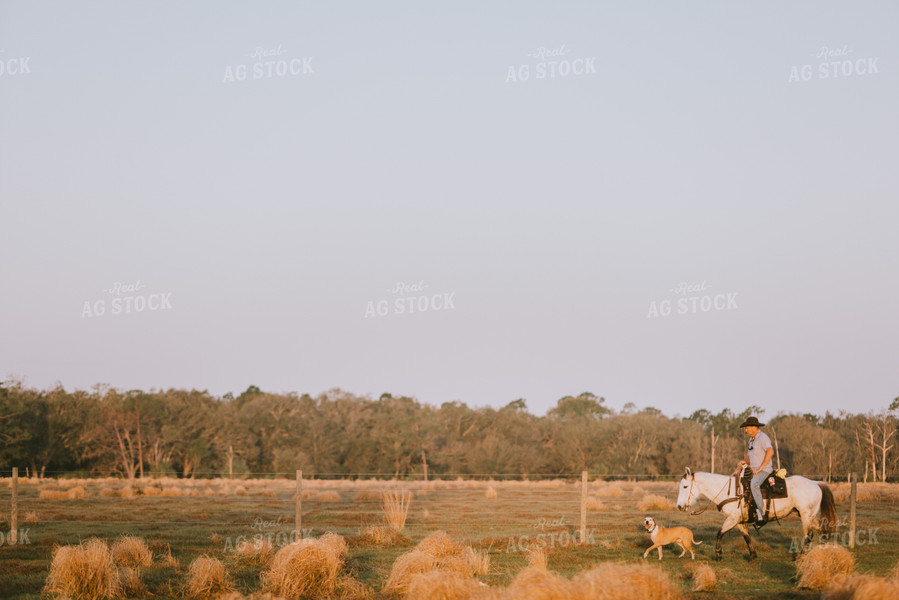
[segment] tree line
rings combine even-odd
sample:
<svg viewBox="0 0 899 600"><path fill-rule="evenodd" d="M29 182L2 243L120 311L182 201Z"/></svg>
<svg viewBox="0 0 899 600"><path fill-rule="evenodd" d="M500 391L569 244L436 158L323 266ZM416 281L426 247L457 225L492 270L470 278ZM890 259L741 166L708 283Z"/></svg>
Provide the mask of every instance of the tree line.
<svg viewBox="0 0 899 600"><path fill-rule="evenodd" d="M761 408L751 405L741 412L699 410L686 417L669 417L653 407L639 409L631 403L618 412L608 407L604 399L588 392L561 398L544 417L531 414L522 398L500 408L470 407L461 402L447 402L437 407L409 397L386 393L375 399L335 389L316 396L265 392L253 385L238 396L217 397L200 390L118 390L100 384L89 390L33 389L14 379L0 385L0 474L19 466L20 472L40 476L84 475L137 477L290 476L298 469L318 477L379 477L408 478L513 476L534 478L568 476L586 470L596 476L632 478L678 474L685 466L729 474L745 452L745 437L738 426L749 414L763 415ZM819 479L843 479L853 470L866 482L896 478L899 454L892 451L897 429L898 398L877 414L779 414L769 419L765 430L777 445L776 462L791 472Z"/></svg>

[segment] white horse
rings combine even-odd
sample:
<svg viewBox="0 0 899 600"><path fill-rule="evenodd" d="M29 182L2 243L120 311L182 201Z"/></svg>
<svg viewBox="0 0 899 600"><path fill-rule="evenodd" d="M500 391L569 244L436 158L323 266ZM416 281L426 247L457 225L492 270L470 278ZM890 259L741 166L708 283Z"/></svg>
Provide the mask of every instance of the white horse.
<svg viewBox="0 0 899 600"><path fill-rule="evenodd" d="M732 476L701 472L692 472L688 467L680 482L677 503L677 510L687 510L703 498L714 504L726 518L717 536L716 551L716 560L722 560L722 536L735 526L741 532L749 550L749 557L751 561L757 556L747 527L748 515L746 503L736 496ZM835 531L837 518L833 495L827 484L798 476L790 476L786 478L788 497L771 501L771 518L781 519L796 511L801 519L804 537L803 550L807 548L815 531L820 531L825 537Z"/></svg>

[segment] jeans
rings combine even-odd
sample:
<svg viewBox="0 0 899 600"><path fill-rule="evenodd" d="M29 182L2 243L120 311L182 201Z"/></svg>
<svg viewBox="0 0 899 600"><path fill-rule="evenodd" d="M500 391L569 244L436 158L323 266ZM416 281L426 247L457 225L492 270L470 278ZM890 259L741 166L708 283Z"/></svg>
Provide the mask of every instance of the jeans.
<svg viewBox="0 0 899 600"><path fill-rule="evenodd" d="M771 475L771 471L762 471L753 476L750 485L752 494L758 508L764 515L764 502L760 488L761 484Z"/></svg>

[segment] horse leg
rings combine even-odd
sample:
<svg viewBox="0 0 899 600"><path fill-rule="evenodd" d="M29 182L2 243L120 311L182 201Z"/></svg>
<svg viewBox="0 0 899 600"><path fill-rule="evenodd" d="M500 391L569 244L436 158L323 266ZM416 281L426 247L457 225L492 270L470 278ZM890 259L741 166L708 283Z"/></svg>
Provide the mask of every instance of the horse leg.
<svg viewBox="0 0 899 600"><path fill-rule="evenodd" d="M749 533L748 529L746 525L741 523L736 526L741 533L748 548L749 552L749 560L751 561L755 559L757 555L754 549L752 539Z"/></svg>
<svg viewBox="0 0 899 600"><path fill-rule="evenodd" d="M717 535L715 554L716 554L716 561L720 561L722 558L722 538L724 534L735 526L740 520L740 512L734 512L728 515Z"/></svg>
<svg viewBox="0 0 899 600"><path fill-rule="evenodd" d="M800 513L801 521L803 532L803 541L799 553L801 555L808 551L810 548L817 522L817 517L813 514L812 510L806 509L805 511Z"/></svg>

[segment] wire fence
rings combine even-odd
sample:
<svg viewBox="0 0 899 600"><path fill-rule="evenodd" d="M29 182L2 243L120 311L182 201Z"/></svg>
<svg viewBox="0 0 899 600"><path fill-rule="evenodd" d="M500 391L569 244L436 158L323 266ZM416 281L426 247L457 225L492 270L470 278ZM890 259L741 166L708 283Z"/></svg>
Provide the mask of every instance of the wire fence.
<svg viewBox="0 0 899 600"><path fill-rule="evenodd" d="M32 525L31 540L39 530L67 544L95 535L110 538L125 534L161 537L173 530L202 539L225 552L247 539L267 538L276 545L332 531L351 538L366 535L366 529L389 526L384 499L391 494L409 495L408 512L398 530L413 538L442 529L464 542L493 545L492 551L522 550L531 538L553 544L581 544L594 541L600 530L604 510L623 510L654 494L673 509L675 475L642 474L534 473L443 473L424 478L398 480L374 473L319 473L299 479L302 489L298 499L297 473L244 474L233 478L168 478L74 477L78 473L62 472L63 477L17 477L17 527ZM10 506L11 478L6 478L10 485L0 485L0 506Z"/></svg>

